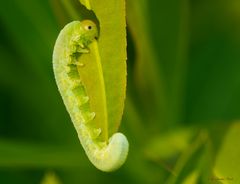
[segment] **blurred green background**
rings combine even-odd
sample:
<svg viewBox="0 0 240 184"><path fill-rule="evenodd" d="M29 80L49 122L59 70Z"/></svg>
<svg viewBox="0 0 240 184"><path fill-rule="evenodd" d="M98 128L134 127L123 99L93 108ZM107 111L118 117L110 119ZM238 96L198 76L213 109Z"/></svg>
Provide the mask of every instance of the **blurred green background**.
<svg viewBox="0 0 240 184"><path fill-rule="evenodd" d="M120 170L110 174L99 171L89 162L79 142L77 135L63 104L55 83L52 68L52 52L54 43L61 28L70 21L85 18L78 0L11 0L0 2L0 183L19 184L40 184L46 173L53 172L62 184L97 183L150 183L184 183L188 184L201 183L225 183L228 177L232 177L231 183L240 183L236 173L240 173L239 153L240 127L236 121L240 116L240 0L126 0L128 31L128 80L126 106L120 130L128 137L130 144L130 150L128 160ZM216 181L213 177L224 177L223 181ZM231 151L225 151L228 147Z"/></svg>

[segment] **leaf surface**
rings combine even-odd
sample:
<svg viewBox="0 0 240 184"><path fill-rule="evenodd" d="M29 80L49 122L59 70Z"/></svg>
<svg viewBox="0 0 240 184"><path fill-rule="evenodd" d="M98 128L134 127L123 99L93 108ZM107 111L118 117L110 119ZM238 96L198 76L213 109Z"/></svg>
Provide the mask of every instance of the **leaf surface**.
<svg viewBox="0 0 240 184"><path fill-rule="evenodd" d="M88 9L93 10L99 22L100 30L100 34L97 45L99 52L105 87L108 124L108 135L110 136L117 131L121 121L123 111L126 87L126 34L125 11L125 0L120 0L116 1L114 0L110 0L105 3L95 0L81 0L80 2L88 8Z"/></svg>
<svg viewBox="0 0 240 184"><path fill-rule="evenodd" d="M240 169L239 159L240 151L239 143L240 127L240 123L238 122L232 125L229 130L224 140L217 157L215 167L215 174L216 178L222 178L221 182L225 184L232 183L239 183L240 181L240 175L239 177Z"/></svg>

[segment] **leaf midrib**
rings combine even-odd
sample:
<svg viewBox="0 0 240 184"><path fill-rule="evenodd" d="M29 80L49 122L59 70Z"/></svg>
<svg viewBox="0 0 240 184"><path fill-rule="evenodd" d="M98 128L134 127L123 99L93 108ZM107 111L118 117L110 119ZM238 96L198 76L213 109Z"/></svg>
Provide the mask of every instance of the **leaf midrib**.
<svg viewBox="0 0 240 184"><path fill-rule="evenodd" d="M99 72L99 77L101 78L99 78L101 85L100 84L101 88L101 92L103 101L103 114L105 118L104 118L105 120L104 125L106 125L102 127L104 127L105 134L104 138L107 142L108 138L108 119L106 98L105 82L104 81L103 72L101 62L101 58L99 52L98 45L96 41L94 41L93 44L94 51L96 52L96 58L97 68Z"/></svg>

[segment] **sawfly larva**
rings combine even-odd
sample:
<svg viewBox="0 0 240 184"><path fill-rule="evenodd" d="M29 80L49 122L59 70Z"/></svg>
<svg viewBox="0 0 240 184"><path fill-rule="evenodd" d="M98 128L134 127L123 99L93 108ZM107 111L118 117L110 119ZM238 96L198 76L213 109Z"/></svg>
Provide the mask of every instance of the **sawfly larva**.
<svg viewBox="0 0 240 184"><path fill-rule="evenodd" d="M107 121L106 113L104 110L106 105L105 102L106 100L104 90L104 82L101 65L97 60L95 65L93 60L84 61L83 57L97 52L97 46L98 30L96 24L90 20L85 20L83 21L74 21L66 25L61 31L56 41L53 54L53 66L56 82L64 103L76 130L81 143L90 161L99 169L107 172L116 170L125 162L128 152L128 142L125 136L121 133L115 133L108 139L107 131L100 127L102 121ZM89 96L93 85L101 86L103 92L99 91L100 96L94 97ZM95 104L104 106L97 112L94 111ZM91 69L95 67L97 68L98 73L91 73ZM98 104L98 101L102 101L105 103ZM88 65L92 65L93 66L88 69Z"/></svg>

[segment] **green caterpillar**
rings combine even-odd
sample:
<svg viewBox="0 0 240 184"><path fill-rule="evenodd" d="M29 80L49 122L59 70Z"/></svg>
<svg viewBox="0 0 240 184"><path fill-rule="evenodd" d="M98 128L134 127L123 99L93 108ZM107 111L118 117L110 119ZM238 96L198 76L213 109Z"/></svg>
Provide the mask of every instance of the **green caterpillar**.
<svg viewBox="0 0 240 184"><path fill-rule="evenodd" d="M60 33L56 41L53 54L53 66L56 82L64 103L69 113L81 143L90 161L99 169L103 171L113 171L117 169L125 162L128 152L128 142L125 136L120 133L116 133L108 140L106 140L107 135L103 134L104 130L101 129L95 121L102 116L105 117L103 111L103 114L92 111L94 99L97 103L98 98L92 99L87 95L91 91L87 91L88 83L86 85L81 75L82 70L82 75L86 66L89 65L91 61L86 61L82 62L83 55L91 54L90 46L97 44L98 30L96 24L88 19L83 21L73 21L65 26ZM104 80L100 80L103 84L104 87Z"/></svg>

